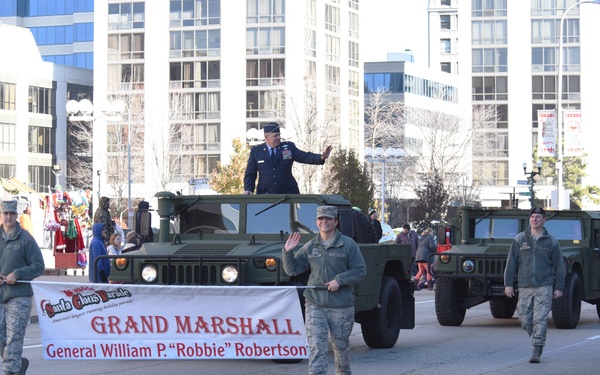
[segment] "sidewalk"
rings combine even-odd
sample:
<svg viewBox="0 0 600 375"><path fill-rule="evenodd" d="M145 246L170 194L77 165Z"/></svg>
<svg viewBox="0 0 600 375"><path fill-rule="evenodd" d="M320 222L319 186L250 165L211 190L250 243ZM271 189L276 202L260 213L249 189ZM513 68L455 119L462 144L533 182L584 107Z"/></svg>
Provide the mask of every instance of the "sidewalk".
<svg viewBox="0 0 600 375"><path fill-rule="evenodd" d="M41 249L45 264L45 271L43 275L34 280L39 281L58 282L73 283L89 283L88 272L88 268L85 269L85 275L82 275L82 269L80 268L74 270L72 269L67 270L67 275L65 275L64 270L60 270L60 274L57 275L57 271L55 268L55 263L52 249ZM37 303L34 298L31 316L31 323L38 323L37 308ZM78 275L73 275L75 270Z"/></svg>

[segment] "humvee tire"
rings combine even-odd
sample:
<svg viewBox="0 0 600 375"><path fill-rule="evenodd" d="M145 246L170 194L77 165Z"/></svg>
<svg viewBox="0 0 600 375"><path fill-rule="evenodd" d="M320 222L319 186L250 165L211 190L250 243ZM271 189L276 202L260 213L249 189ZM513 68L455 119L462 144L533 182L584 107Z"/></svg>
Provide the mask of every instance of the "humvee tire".
<svg viewBox="0 0 600 375"><path fill-rule="evenodd" d="M498 297L490 299L489 304L491 313L494 318L499 319L508 319L512 318L516 309L518 298L509 298Z"/></svg>
<svg viewBox="0 0 600 375"><path fill-rule="evenodd" d="M600 304L596 304L596 308L598 317L600 320Z"/></svg>
<svg viewBox="0 0 600 375"><path fill-rule="evenodd" d="M435 298L435 307L438 323L443 326L460 326L464 320L466 312L463 302L467 288L464 280L455 279L446 277L436 277Z"/></svg>
<svg viewBox="0 0 600 375"><path fill-rule="evenodd" d="M578 274L574 272L566 275L564 292L562 298L553 299L552 304L552 315L555 327L561 329L574 329L579 322L581 310L581 286Z"/></svg>
<svg viewBox="0 0 600 375"><path fill-rule="evenodd" d="M370 311L366 312L361 324L361 329L365 343L372 348L390 348L394 346L398 339L402 318L402 301L400 289L395 279L390 276L383 276L382 280L381 291L379 302L379 306Z"/></svg>

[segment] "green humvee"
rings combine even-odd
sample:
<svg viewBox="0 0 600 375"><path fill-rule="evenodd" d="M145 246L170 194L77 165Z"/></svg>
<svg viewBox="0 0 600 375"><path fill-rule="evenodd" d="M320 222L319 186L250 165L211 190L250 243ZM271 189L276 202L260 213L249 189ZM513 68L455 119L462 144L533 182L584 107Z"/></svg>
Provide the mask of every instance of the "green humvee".
<svg viewBox="0 0 600 375"><path fill-rule="evenodd" d="M529 211L513 209L504 210L478 210L467 207L461 207L459 214L451 223L450 228L444 227L438 228L438 253L433 254L429 261L434 267L433 273L436 277L435 304L437 319L442 326L458 326L462 324L467 309L488 301L492 316L499 319L507 319L513 316L517 303L517 298L509 298L504 295L504 282L503 277L509 248L515 236L529 226ZM547 211L546 229L559 240L566 265L565 291L563 297L553 300L552 315L554 325L558 328L571 329L576 327L579 321L582 301L595 304L600 319L600 211ZM446 239L450 232L452 246L449 251L442 251ZM518 280L515 285L518 293Z"/></svg>
<svg viewBox="0 0 600 375"><path fill-rule="evenodd" d="M349 201L341 195L224 195L188 196L162 192L157 194L160 223L158 242L144 243L140 250L127 253L112 260L110 281L116 283L237 286L244 285L288 285L298 287L300 297L309 274L290 277L284 273L280 258L282 249L290 233L299 232L303 243L313 238L319 232L316 223L316 209L321 205L337 206L339 215L339 231L357 241L367 265L367 277L355 287L355 321L361 324L364 340L370 348L388 348L395 345L401 328L414 329L415 316L413 286L410 280L411 245L376 244L374 230L367 217L353 209Z"/></svg>

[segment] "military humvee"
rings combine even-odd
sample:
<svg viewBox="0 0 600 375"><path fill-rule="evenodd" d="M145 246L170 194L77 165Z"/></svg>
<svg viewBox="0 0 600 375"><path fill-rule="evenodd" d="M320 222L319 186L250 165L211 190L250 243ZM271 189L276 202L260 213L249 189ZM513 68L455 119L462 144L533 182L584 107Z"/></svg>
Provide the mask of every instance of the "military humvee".
<svg viewBox="0 0 600 375"><path fill-rule="evenodd" d="M389 348L395 344L401 328L413 329L415 317L413 287L410 277L411 245L389 244L377 244L374 230L367 217L355 210L347 199L338 195L228 195L186 196L162 192L157 194L160 223L158 242L144 243L140 250L127 253L112 260L110 281L120 283L187 285L217 285L230 286L253 285L285 285L296 286L301 294L308 278L308 273L291 278L282 271L281 252L288 235L293 232L299 232L303 243L313 238L319 232L316 223L316 210L319 205L332 205L338 208L340 231L358 243L367 265L367 277L355 287L355 321L361 324L364 340L370 348Z"/></svg>
<svg viewBox="0 0 600 375"><path fill-rule="evenodd" d="M438 227L438 243L444 246L450 233L452 246L450 250L432 254L430 261L434 268L433 273L436 277L435 306L438 323L444 326L458 326L462 324L467 309L488 301L492 316L499 319L507 319L513 316L517 303L517 298L509 298L504 295L504 285L503 276L509 248L515 236L529 226L529 211L513 209L505 210L478 210L467 207L462 207L457 217L452 221L450 227ZM579 321L582 301L595 305L600 319L600 211L547 211L546 229L559 240L566 267L565 293L561 298L553 300L552 311L552 319L557 328L571 329L576 327ZM515 284L518 293L518 280Z"/></svg>

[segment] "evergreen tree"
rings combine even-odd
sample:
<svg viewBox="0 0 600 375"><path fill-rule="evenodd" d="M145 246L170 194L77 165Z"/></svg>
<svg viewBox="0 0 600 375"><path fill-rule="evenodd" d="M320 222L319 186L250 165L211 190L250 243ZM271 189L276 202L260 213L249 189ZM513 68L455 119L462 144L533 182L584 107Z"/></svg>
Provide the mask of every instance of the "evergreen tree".
<svg viewBox="0 0 600 375"><path fill-rule="evenodd" d="M232 143L234 152L231 157L230 163L224 165L219 162L217 164L217 169L213 171L210 183L210 187L217 192L221 194L242 194L244 190L243 180L247 163L249 150L245 143L241 142L239 138L235 138Z"/></svg>
<svg viewBox="0 0 600 375"><path fill-rule="evenodd" d="M417 220L419 229L423 229L432 227L432 221L441 221L446 219L447 209L449 201L449 196L448 192L445 188L441 175L435 168L428 173L424 175L422 183L419 187L415 188L415 192L417 197L414 210L415 216Z"/></svg>
<svg viewBox="0 0 600 375"><path fill-rule="evenodd" d="M360 208L365 213L366 213L373 198L373 187L370 179L358 159L357 154L352 150L342 149L335 152L329 159L328 164L330 165L326 173L323 187L320 192L328 194L339 194L344 196L349 199L352 205Z"/></svg>

